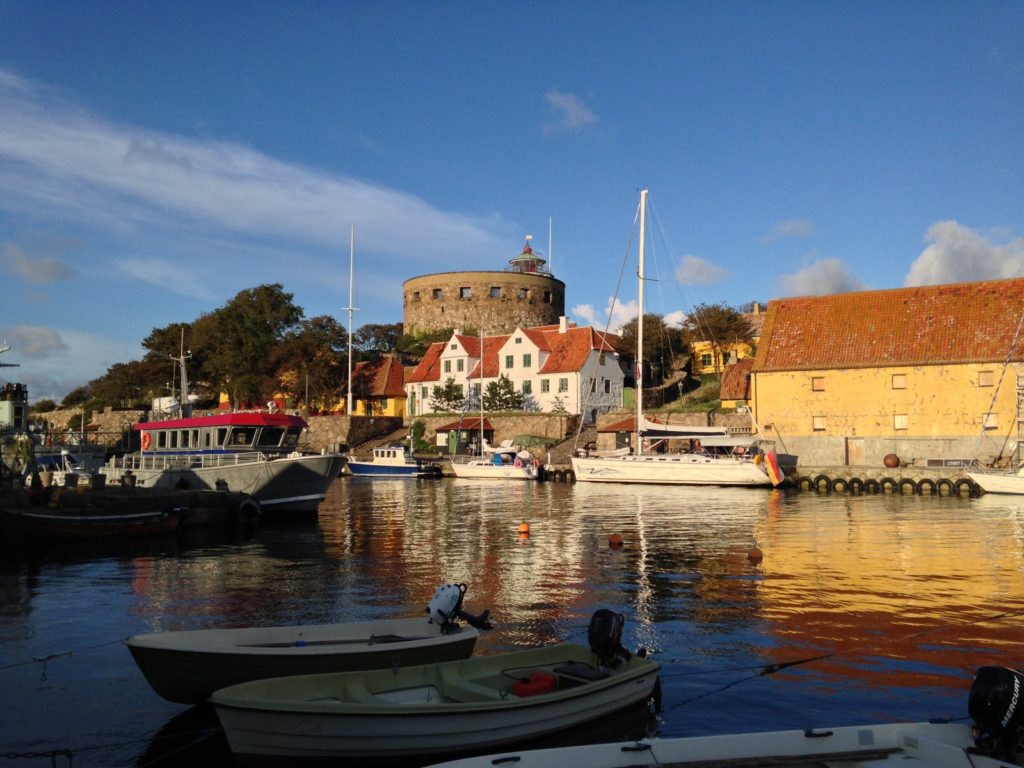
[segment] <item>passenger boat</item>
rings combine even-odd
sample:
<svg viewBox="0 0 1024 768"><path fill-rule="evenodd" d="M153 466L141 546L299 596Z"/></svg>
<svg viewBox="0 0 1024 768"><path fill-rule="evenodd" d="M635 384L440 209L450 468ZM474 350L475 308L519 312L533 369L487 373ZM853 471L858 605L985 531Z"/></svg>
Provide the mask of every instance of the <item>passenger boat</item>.
<svg viewBox="0 0 1024 768"><path fill-rule="evenodd" d="M665 739L653 738L640 741L499 753L436 764L433 768L491 768L498 765L519 768L563 768L567 766L586 766L590 768L638 768L642 766L665 766L711 768L773 766L819 768L842 766L891 766L895 768L1004 768L1024 765L1021 724L1024 719L1024 700L1020 697L1024 679L1017 671L999 667L979 668L969 698L969 713L975 721L973 727L962 723L917 722Z"/></svg>
<svg viewBox="0 0 1024 768"><path fill-rule="evenodd" d="M360 461L351 459L347 461L348 471L355 477L387 478L404 477L410 478L441 477L440 467L434 463L417 459L403 445L390 445L373 448L372 461Z"/></svg>
<svg viewBox="0 0 1024 768"><path fill-rule="evenodd" d="M309 454L298 451L299 441L308 424L300 417L279 412L273 409L192 416L187 396L182 396L181 417L134 424L133 428L139 435L141 450L123 457L113 457L103 468L109 483L128 482L147 487L225 490L248 494L259 504L263 513L315 513L328 488L341 471L344 458L339 454ZM183 393L188 391L184 355L179 358Z"/></svg>
<svg viewBox="0 0 1024 768"><path fill-rule="evenodd" d="M210 697L234 755L239 761L326 759L423 758L457 752L486 750L561 731L605 716L651 697L658 679L659 664L644 655L630 655L615 641L596 640L594 628L614 624L607 616L617 617L621 632L621 614L598 611L591 623L591 646L567 644L414 667L281 678L257 681L219 690Z"/></svg>
<svg viewBox="0 0 1024 768"><path fill-rule="evenodd" d="M490 627L486 613L479 617L461 611L465 585L446 584L439 588L430 603L427 617L311 625L192 630L135 635L126 641L129 651L154 691L167 700L188 704L202 704L218 689L265 678L416 665L470 657L479 636L478 628ZM460 618L472 623L466 627L459 623Z"/></svg>
<svg viewBox="0 0 1024 768"><path fill-rule="evenodd" d="M177 512L156 510L140 512L101 512L53 509L40 510L28 509L0 509L0 527L6 540L31 543L80 541L93 541L174 534L182 518Z"/></svg>

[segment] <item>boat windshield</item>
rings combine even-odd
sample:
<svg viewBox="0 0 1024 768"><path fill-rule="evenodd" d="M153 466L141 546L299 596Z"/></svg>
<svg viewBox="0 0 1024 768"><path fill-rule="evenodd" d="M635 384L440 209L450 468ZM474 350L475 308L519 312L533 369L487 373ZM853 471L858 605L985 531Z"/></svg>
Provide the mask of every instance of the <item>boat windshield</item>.
<svg viewBox="0 0 1024 768"><path fill-rule="evenodd" d="M226 447L247 447L252 446L256 435L256 427L234 427L231 430Z"/></svg>
<svg viewBox="0 0 1024 768"><path fill-rule="evenodd" d="M285 431L283 427L264 427L260 432L257 445L261 447L278 447L281 443L282 437Z"/></svg>

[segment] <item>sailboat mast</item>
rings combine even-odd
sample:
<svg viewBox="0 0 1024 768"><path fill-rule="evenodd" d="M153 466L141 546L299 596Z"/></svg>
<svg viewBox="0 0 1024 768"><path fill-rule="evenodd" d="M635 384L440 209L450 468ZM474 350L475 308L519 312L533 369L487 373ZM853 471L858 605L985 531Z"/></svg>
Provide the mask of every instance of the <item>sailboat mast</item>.
<svg viewBox="0 0 1024 768"><path fill-rule="evenodd" d="M346 413L348 416L352 416L353 406L352 373L352 354L353 316L354 308L353 303L354 281L354 225L352 225L350 235L350 259L349 292L348 321L348 342L347 369L348 385L347 390Z"/></svg>
<svg viewBox="0 0 1024 768"><path fill-rule="evenodd" d="M645 226L645 217L646 199L648 190L642 189L640 198L639 217L638 296L637 354L636 365L636 401L635 426L636 430L634 435L635 445L634 453L639 456L642 452L642 441L641 437L643 406L643 376L644 314L644 287L645 275L644 268Z"/></svg>
<svg viewBox="0 0 1024 768"><path fill-rule="evenodd" d="M483 449L484 445L484 409L483 398L484 356L484 337L482 327L479 334L480 373L480 421L479 425L480 441L480 457L483 458L484 453Z"/></svg>

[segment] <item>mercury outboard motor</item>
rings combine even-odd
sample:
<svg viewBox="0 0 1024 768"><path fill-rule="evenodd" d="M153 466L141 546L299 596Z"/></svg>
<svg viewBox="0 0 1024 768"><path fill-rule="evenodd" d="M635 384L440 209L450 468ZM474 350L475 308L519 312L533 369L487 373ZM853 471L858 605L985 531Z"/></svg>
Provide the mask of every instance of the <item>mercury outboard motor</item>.
<svg viewBox="0 0 1024 768"><path fill-rule="evenodd" d="M621 641L624 624L624 616L609 609L603 608L596 611L591 618L588 631L588 639L590 648L603 662L612 666L616 665L619 660L628 661L631 657L630 652L622 645Z"/></svg>
<svg viewBox="0 0 1024 768"><path fill-rule="evenodd" d="M489 610L485 610L481 615L474 615L464 611L462 607L465 594L468 588L465 584L446 583L440 586L435 592L426 610L430 621L440 624L443 632L453 631L457 626L455 622L456 617L462 619L477 629L492 629L493 625L489 619Z"/></svg>
<svg viewBox="0 0 1024 768"><path fill-rule="evenodd" d="M975 741L979 751L994 758L1012 760L1016 750L1021 749L1021 742L1024 737L1024 675L1017 671L1006 667L986 666L978 669L970 690L968 705L968 712L976 723L977 733Z"/></svg>

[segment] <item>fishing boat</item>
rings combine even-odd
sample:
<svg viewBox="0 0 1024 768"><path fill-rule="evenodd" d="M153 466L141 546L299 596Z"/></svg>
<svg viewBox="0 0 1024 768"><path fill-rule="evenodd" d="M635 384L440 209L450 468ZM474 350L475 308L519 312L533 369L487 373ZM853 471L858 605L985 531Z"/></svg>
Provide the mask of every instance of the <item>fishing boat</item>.
<svg viewBox="0 0 1024 768"><path fill-rule="evenodd" d="M986 666L978 670L969 699L969 710L975 724L927 722L883 724L816 729L676 738L654 738L637 741L499 753L436 764L432 768L490 768L497 765L518 768L562 768L566 766L586 766L590 768L638 768L642 766L668 766L709 768L779 766L810 768L898 765L907 768L1002 768L1024 765L1020 728L1024 715L1024 702L1020 695L1024 677L1012 669Z"/></svg>
<svg viewBox="0 0 1024 768"><path fill-rule="evenodd" d="M371 461L361 461L350 459L347 462L348 471L355 477L386 478L438 478L442 475L440 467L434 463L415 458L409 450L402 445L395 444L384 446L374 447Z"/></svg>
<svg viewBox="0 0 1024 768"><path fill-rule="evenodd" d="M681 485L761 486L770 487L781 483L783 475L774 450L762 450L762 442L744 438L743 451L710 452L701 441L730 439L728 432L714 427L689 427L672 429L646 420L643 413L643 363L639 360L636 366L636 407L633 452L625 455L570 457L576 482L601 482ZM639 248L637 350L643 350L644 284L645 278L644 261L647 190L641 190L639 207ZM644 442L664 441L669 439L684 440L691 450L672 453L645 453Z"/></svg>
<svg viewBox="0 0 1024 768"><path fill-rule="evenodd" d="M481 628L490 628L488 611L477 617L462 610L465 585L445 584L438 588L427 609L428 617L311 625L189 630L136 635L125 641L132 656L155 693L168 700L188 704L204 703L217 689L266 678L406 666L466 658L472 654ZM459 620L470 622L465 627Z"/></svg>
<svg viewBox="0 0 1024 768"><path fill-rule="evenodd" d="M65 510L57 509L36 510L30 509L0 509L0 528L5 540L29 543L84 541L93 541L173 534L180 525L181 515L173 511L156 510L137 512L101 512L69 509Z"/></svg>
<svg viewBox="0 0 1024 768"><path fill-rule="evenodd" d="M216 413L193 416L189 399L185 355L178 357L181 372L182 402L174 404L172 417L134 424L141 450L124 456L111 458L103 468L109 482L126 482L143 487L224 490L249 494L265 513L315 513L331 484L341 471L345 459L338 453L309 454L298 450L300 438L307 429L307 423L299 416L280 412L271 404L264 410Z"/></svg>
<svg viewBox="0 0 1024 768"><path fill-rule="evenodd" d="M466 660L384 670L280 678L252 682L219 690L210 697L233 753L240 761L354 758L358 759L427 757L460 752L486 750L557 732L599 718L652 697L658 677L659 664L644 655L633 655L622 649L614 630L621 632L621 615L605 610L596 613L591 623L591 646L568 644L471 658Z"/></svg>

